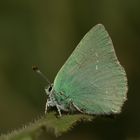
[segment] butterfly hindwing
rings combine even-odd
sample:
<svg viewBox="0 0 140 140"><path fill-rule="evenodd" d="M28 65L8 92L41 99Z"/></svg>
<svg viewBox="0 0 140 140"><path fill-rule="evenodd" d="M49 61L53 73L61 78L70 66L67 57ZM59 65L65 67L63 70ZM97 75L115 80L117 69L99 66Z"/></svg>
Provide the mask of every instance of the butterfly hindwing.
<svg viewBox="0 0 140 140"><path fill-rule="evenodd" d="M80 42L76 48L68 59L62 67L58 73L54 81L54 87L56 94L62 92L72 100L74 104L86 113L93 114L102 114L119 113L123 104L126 99L127 85L127 81L125 72L122 66L120 65L115 53L112 42L108 34L103 25L98 24L89 31ZM57 97L59 98L59 94Z"/></svg>

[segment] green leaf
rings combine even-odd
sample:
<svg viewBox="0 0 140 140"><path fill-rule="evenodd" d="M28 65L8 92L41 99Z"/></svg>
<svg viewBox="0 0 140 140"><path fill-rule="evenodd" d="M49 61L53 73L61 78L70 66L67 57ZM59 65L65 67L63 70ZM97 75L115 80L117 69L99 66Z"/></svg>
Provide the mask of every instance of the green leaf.
<svg viewBox="0 0 140 140"><path fill-rule="evenodd" d="M95 117L88 115L82 114L64 115L60 118L56 117L56 116L55 112L49 112L51 113L47 113L47 115L42 117L39 119L21 129L14 131L11 133L7 135L2 135L0 138L0 140L35 140L39 140L41 136L49 132L55 134L55 136L59 136L71 129L77 122L84 121L90 121Z"/></svg>

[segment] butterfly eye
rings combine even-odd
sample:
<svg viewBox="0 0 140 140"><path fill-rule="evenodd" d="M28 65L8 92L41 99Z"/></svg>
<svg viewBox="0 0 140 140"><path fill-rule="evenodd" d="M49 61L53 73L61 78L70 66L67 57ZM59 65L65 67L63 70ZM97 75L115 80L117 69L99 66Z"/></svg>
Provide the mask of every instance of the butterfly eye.
<svg viewBox="0 0 140 140"><path fill-rule="evenodd" d="M50 86L48 90L50 92L52 90L52 86Z"/></svg>

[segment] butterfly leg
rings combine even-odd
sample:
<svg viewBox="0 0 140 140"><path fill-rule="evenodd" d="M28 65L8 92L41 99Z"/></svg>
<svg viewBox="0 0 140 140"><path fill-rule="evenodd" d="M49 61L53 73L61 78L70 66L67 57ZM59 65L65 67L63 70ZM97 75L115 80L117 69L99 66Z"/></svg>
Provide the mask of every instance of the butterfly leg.
<svg viewBox="0 0 140 140"><path fill-rule="evenodd" d="M57 103L56 106L56 107L60 117L62 116L60 107Z"/></svg>
<svg viewBox="0 0 140 140"><path fill-rule="evenodd" d="M48 105L48 100L47 100L45 108L45 115L47 113Z"/></svg>
<svg viewBox="0 0 140 140"><path fill-rule="evenodd" d="M72 100L71 102L72 106L78 111L82 113L84 113L77 105L76 106Z"/></svg>

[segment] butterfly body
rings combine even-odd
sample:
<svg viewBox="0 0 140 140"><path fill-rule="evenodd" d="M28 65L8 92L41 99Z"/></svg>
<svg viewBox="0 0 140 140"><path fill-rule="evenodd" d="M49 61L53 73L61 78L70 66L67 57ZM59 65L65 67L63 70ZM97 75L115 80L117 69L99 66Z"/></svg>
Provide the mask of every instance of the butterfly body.
<svg viewBox="0 0 140 140"><path fill-rule="evenodd" d="M65 95L65 93L59 92L61 93L56 93L56 91L54 89L53 84L51 85L49 85L49 87L45 89L46 93L47 93L48 97L47 101L46 106L45 112L47 112L47 108L50 107L55 107L53 106L57 107L57 109L59 113L60 117L61 115L61 110L68 112L73 112L78 111L78 106L77 109L75 105L74 107L74 103L73 103L71 98L70 97ZM50 88L51 86L51 90L49 90Z"/></svg>
<svg viewBox="0 0 140 140"><path fill-rule="evenodd" d="M84 37L73 52L66 62L62 67L58 73L54 81L53 85L51 85L51 91L49 86L47 90L46 88L46 92L49 96L46 106L56 106L58 110L61 116L61 110L70 111L78 111L83 113L92 114L112 114L120 112L123 104L126 99L127 87L127 81L126 74L123 68L120 64L116 56L114 48L111 39L108 34L103 25L98 24L89 31Z"/></svg>

